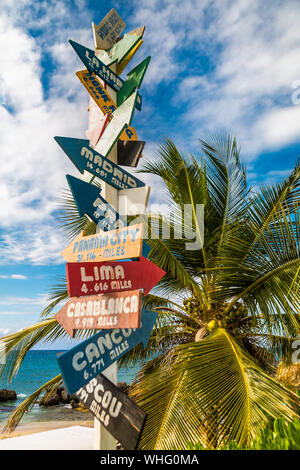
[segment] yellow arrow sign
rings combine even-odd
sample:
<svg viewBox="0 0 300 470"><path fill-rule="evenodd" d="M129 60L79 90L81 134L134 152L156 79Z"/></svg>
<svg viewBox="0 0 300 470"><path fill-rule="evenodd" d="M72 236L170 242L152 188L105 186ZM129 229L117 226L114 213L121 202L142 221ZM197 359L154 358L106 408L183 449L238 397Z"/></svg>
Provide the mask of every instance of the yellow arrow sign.
<svg viewBox="0 0 300 470"><path fill-rule="evenodd" d="M77 236L62 252L62 256L69 262L92 262L110 260L115 260L131 258L136 258L142 256L143 250L143 224L138 224L136 225L130 226L108 231L104 233L99 233L88 236L83 236L84 232Z"/></svg>

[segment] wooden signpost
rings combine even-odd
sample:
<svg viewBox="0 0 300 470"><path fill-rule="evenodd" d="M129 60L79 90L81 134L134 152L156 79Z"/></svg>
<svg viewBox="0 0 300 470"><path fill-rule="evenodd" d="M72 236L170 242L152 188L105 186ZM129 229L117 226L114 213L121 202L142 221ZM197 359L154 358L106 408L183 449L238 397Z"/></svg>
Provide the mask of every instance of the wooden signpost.
<svg viewBox="0 0 300 470"><path fill-rule="evenodd" d="M85 170L117 189L126 189L144 187L145 185L142 181L137 178L99 153L89 146L89 140L55 136L55 140L82 174Z"/></svg>
<svg viewBox="0 0 300 470"><path fill-rule="evenodd" d="M126 26L125 22L122 19L118 14L114 8L103 18L103 19L97 26L93 21L92 25L94 34L95 48L102 49L106 49L113 45L117 40L120 35L124 30Z"/></svg>
<svg viewBox="0 0 300 470"><path fill-rule="evenodd" d="M83 181L70 175L66 175L67 180L69 185L80 216L86 215L97 224L99 229L106 231L119 227L124 227L125 222L118 213L100 194L101 188Z"/></svg>
<svg viewBox="0 0 300 470"><path fill-rule="evenodd" d="M141 45L145 27L139 28L120 37L126 25L113 8L98 25L93 24L95 52L73 41L69 41L87 69L76 73L90 95L88 140L59 137L54 138L86 179L91 174L89 183L69 175L67 179L80 216L85 214L96 223L97 234L84 236L84 232L77 236L62 253L67 262L67 272L69 300L56 314L55 318L73 338L77 329L100 331L57 358L65 386L70 394L77 392L80 400L94 413L95 449L114 449L116 438L128 449L135 449L145 420L145 413L111 382L117 383L117 360L140 343L146 346L157 317L157 313L142 309L142 294L147 295L166 272L146 259L151 248L143 241L143 225L123 226L126 222L120 217L142 213L146 210L150 188L118 165L137 166L145 143L138 140L135 128L131 126L134 109L141 109L142 100L138 90L141 85L150 60L149 56L130 71L125 82L119 75ZM101 179L101 188L91 183L95 176Z"/></svg>
<svg viewBox="0 0 300 470"><path fill-rule="evenodd" d="M133 329L122 329L102 330L95 335L57 357L58 364L61 371L64 383L70 395L76 393L80 388L84 386L91 380L124 355L134 347L141 343L146 347L152 330L157 317L157 313L142 309L141 318L141 328Z"/></svg>
<svg viewBox="0 0 300 470"><path fill-rule="evenodd" d="M143 256L146 257L149 251L149 246L143 240L143 224L138 224L131 226L122 228L115 230L109 231L104 234L96 234L88 236L83 236L83 233L77 236L61 253L64 258L69 262L90 262L136 258Z"/></svg>
<svg viewBox="0 0 300 470"><path fill-rule="evenodd" d="M143 289L143 294L147 295L151 290L160 280L166 272L142 256L138 261L131 261L115 262L111 261L101 262L69 263L66 264L66 268L68 291L69 297L75 297L92 295L101 293L122 292L131 289Z"/></svg>
<svg viewBox="0 0 300 470"><path fill-rule="evenodd" d="M95 330L117 328L140 328L140 323L141 305L142 295L140 290L131 290L129 291L119 292L81 297L72 297L59 311L55 316L56 320L60 323L68 334L73 338L76 330L89 329Z"/></svg>
<svg viewBox="0 0 300 470"><path fill-rule="evenodd" d="M89 409L92 413L102 424L123 446L127 450L134 450L137 446L142 429L147 415L143 410L134 403L130 398L102 374L101 374L94 378L85 386L76 392L76 394L82 404Z"/></svg>

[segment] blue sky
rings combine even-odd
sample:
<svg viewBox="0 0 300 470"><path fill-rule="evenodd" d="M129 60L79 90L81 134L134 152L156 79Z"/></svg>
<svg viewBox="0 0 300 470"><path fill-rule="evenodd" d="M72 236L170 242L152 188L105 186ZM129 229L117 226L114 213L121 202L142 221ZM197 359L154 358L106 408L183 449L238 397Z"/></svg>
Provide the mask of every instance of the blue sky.
<svg viewBox="0 0 300 470"><path fill-rule="evenodd" d="M71 39L94 49L91 22L98 23L113 6L127 24L126 32L145 24L144 43L123 73L122 77L149 54L152 58L141 89L143 110L135 113L133 123L141 139L146 140L144 159L156 158L156 146L167 135L185 152L199 153L197 138L206 138L211 132L228 131L237 136L249 174L249 183L255 186L279 181L291 171L300 152L300 37L298 20L300 13L300 1L254 0L185 0L181 2L173 0L138 0L113 2L98 0L1 0L0 15L0 148L2 161L0 172L0 336L23 328L38 320L41 310L47 303L48 290L65 272L65 265L60 253L66 245L64 234L56 228L55 210L59 193L66 185L65 174L79 175L53 139L55 135L84 138L88 120L88 95L74 73L84 67L67 41ZM151 202L158 203L163 200L163 192L158 182L143 176L144 181L152 186Z"/></svg>

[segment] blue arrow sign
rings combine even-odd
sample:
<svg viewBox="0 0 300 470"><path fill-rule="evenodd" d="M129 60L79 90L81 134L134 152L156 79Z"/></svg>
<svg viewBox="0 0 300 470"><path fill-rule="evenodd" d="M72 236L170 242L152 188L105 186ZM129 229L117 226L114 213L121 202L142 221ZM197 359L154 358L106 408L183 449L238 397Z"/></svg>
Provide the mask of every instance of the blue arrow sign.
<svg viewBox="0 0 300 470"><path fill-rule="evenodd" d="M71 40L69 40L71 45L89 71L90 72L94 72L97 76L108 84L113 89L118 92L125 82L107 66L95 55L94 51ZM142 105L142 100L140 95L138 95L137 100L135 106L140 112Z"/></svg>
<svg viewBox="0 0 300 470"><path fill-rule="evenodd" d="M141 187L145 187L144 183L129 173L125 170L97 152L89 146L89 141L84 139L61 137L54 137L54 138L80 172L82 173L86 170L117 189L127 189Z"/></svg>
<svg viewBox="0 0 300 470"><path fill-rule="evenodd" d="M137 329L115 329L107 331L102 330L98 333L90 338L84 341L70 350L62 354L57 357L58 364L62 374L64 382L69 394L73 394L95 377L141 342L145 348L146 347L158 313L142 309L141 318L142 327Z"/></svg>
<svg viewBox="0 0 300 470"><path fill-rule="evenodd" d="M98 226L101 230L106 231L114 229L126 225L125 221L121 218L114 208L100 195L101 188L83 181L70 175L66 175L67 180L71 190L80 216L87 214Z"/></svg>

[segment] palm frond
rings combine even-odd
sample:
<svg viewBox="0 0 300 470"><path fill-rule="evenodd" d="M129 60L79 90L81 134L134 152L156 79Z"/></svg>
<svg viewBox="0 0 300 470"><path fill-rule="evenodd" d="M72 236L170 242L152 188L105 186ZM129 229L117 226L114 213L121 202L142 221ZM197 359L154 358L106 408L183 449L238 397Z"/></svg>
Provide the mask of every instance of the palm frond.
<svg viewBox="0 0 300 470"><path fill-rule="evenodd" d="M28 397L17 407L15 409L11 414L3 430L5 432L13 432L21 420L25 412L30 411L39 398L42 393L47 390L57 386L62 383L62 379L61 375L58 375L40 387Z"/></svg>
<svg viewBox="0 0 300 470"><path fill-rule="evenodd" d="M223 329L219 329L199 342L180 345L173 350L173 358L168 368L159 366L150 371L141 371L137 381L132 388L131 397L149 414L140 441L140 449L168 449L177 448L184 442L201 443L207 448L216 447L221 443L233 440L238 444L247 445L262 429L270 419L282 416L289 420L297 415L297 397L274 380L260 368L250 355Z"/></svg>

